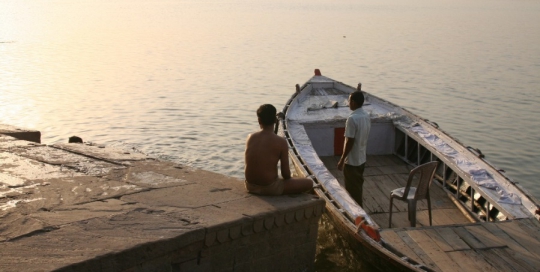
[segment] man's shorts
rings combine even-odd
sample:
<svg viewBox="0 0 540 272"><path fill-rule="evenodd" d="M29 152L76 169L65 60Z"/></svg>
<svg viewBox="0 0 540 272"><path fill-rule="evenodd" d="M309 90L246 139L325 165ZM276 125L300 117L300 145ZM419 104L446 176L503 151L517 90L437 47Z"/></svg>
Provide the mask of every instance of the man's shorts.
<svg viewBox="0 0 540 272"><path fill-rule="evenodd" d="M268 185L264 185L253 184L246 181L245 182L245 186L248 192L255 194L264 195L280 195L283 193L284 187L284 180L279 178L277 178L274 182Z"/></svg>

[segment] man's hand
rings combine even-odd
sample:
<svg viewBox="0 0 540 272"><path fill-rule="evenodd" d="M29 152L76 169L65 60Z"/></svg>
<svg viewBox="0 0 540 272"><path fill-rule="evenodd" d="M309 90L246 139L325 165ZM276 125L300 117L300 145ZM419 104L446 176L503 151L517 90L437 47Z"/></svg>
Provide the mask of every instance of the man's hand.
<svg viewBox="0 0 540 272"><path fill-rule="evenodd" d="M337 166L340 171L342 171L344 166L345 159L351 151L353 147L354 143L354 138L345 137L344 150L339 162Z"/></svg>
<svg viewBox="0 0 540 272"><path fill-rule="evenodd" d="M344 166L344 160L342 157L339 161L337 166L338 170L342 171Z"/></svg>

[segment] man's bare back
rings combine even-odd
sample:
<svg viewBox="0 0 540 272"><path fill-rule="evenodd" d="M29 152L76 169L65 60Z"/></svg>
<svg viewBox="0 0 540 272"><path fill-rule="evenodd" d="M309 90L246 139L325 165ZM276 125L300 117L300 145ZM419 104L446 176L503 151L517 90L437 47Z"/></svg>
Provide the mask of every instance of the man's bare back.
<svg viewBox="0 0 540 272"><path fill-rule="evenodd" d="M264 185L268 185L274 182L278 177L277 165L280 160L282 161L281 174L285 180L290 178L290 171L288 166L288 147L286 141L282 138L273 133L273 131L265 131L263 130L249 135L246 142L245 161L245 173L246 181L253 184ZM283 163L287 163L286 170L283 166Z"/></svg>
<svg viewBox="0 0 540 272"><path fill-rule="evenodd" d="M252 192L249 187L258 187L255 189L265 191L267 186L274 194L288 194L305 192L312 189L313 181L308 178L291 178L291 174L289 166L288 145L285 139L279 136L274 133L274 127L276 111L272 105L266 104L260 107L257 113L261 130L251 134L247 137L245 155L245 169L246 187L248 191ZM280 162L282 180L279 179L277 166Z"/></svg>

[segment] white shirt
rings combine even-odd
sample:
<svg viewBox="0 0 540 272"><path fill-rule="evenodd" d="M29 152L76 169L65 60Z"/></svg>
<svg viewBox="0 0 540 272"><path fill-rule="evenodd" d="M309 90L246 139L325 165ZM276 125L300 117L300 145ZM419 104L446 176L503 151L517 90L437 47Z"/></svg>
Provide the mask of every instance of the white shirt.
<svg viewBox="0 0 540 272"><path fill-rule="evenodd" d="M345 164L355 166L359 166L366 162L366 153L367 143L371 125L370 115L361 108L352 111L346 121L345 130L345 137L354 138L354 144L352 149L349 153L345 160Z"/></svg>

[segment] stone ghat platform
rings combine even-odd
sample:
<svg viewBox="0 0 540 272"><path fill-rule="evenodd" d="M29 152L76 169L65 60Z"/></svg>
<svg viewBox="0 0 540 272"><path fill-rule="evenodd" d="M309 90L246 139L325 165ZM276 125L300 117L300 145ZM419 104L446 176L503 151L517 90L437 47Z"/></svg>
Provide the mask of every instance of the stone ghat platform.
<svg viewBox="0 0 540 272"><path fill-rule="evenodd" d="M246 193L241 180L148 157L142 154L112 148L78 143L45 145L34 139L36 131L26 131L34 135L25 135L21 129L11 135L5 126L0 128L0 271L313 271L318 223L324 208L324 201L308 194L273 197L262 197Z"/></svg>

